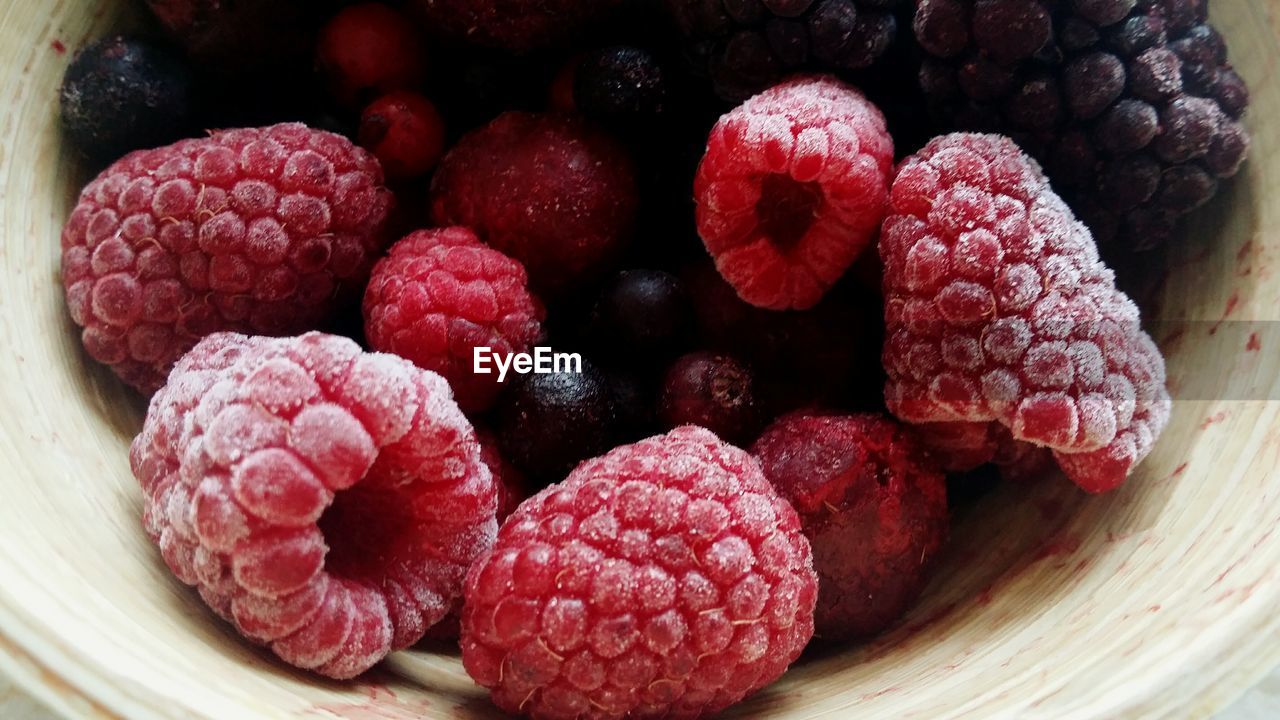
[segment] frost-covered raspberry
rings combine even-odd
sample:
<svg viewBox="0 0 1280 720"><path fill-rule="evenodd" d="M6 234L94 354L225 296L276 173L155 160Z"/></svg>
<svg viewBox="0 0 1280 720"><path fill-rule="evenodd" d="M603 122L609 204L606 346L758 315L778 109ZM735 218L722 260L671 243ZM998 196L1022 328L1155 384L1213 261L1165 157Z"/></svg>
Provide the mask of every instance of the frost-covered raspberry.
<svg viewBox="0 0 1280 720"><path fill-rule="evenodd" d="M893 420L875 414L827 415L801 412L782 417L768 427L752 448L771 484L795 507L814 552L814 565L820 581L816 617L817 638L828 641L870 636L887 628L907 611L922 589L948 531L948 507L944 475L928 461L912 434Z"/></svg>
<svg viewBox="0 0 1280 720"><path fill-rule="evenodd" d="M1248 104L1248 87L1228 62L1226 42L1208 22L1208 0L918 0L913 30L926 56L919 82L938 117L949 129L1007 133L1043 162L1054 184L1089 225L1103 249L1144 250L1160 244L1172 234L1179 218L1210 201L1222 179L1235 175L1248 152L1249 134L1239 121Z"/></svg>
<svg viewBox="0 0 1280 720"><path fill-rule="evenodd" d="M1138 308L1115 286L1113 273L1101 263L1089 232L1051 189L1039 166L1007 138L991 135L954 134L937 138L902 164L892 190L892 209L881 234L887 336L883 357L888 379L885 394L890 411L912 423L999 423L1016 439L1051 449L1065 473L1085 490L1098 493L1117 487L1149 452L1170 412L1163 357L1140 325Z"/></svg>
<svg viewBox="0 0 1280 720"><path fill-rule="evenodd" d="M469 229L457 227L414 232L394 245L389 255L375 266L364 299L365 332L369 343L375 350L397 354L446 377L460 406L469 413L487 410L501 390L496 374L475 374L475 348L486 347L496 356L525 352L541 338L542 305L527 291L525 270L518 262L482 244Z"/></svg>
<svg viewBox="0 0 1280 720"><path fill-rule="evenodd" d="M431 188L432 216L437 225L458 225L471 228L485 242L522 262L534 285L540 289L559 289L575 284L613 256L630 237L638 203L633 167L625 149L609 136L578 119L561 115L509 112L463 137L438 166Z"/></svg>
<svg viewBox="0 0 1280 720"><path fill-rule="evenodd" d="M467 567L494 539L496 492L472 428L452 400L445 380L391 355L362 353L352 341L318 333L276 340L220 332L203 340L176 366L167 385L153 397L142 433L134 440L129 460L144 492L144 524L170 569L184 583L196 586L205 602L249 639L269 646L285 662L335 678L358 676L393 650L409 646L456 607Z"/></svg>
<svg viewBox="0 0 1280 720"><path fill-rule="evenodd" d="M503 528L492 551L468 572L462 618L462 653L465 668L503 710L537 718L702 717L721 710L775 680L796 659L812 635L817 584L809 548L794 510L774 492L751 456L718 440L707 430L687 426L585 462L563 483L550 487L523 504Z"/></svg>
<svg viewBox="0 0 1280 720"><path fill-rule="evenodd" d="M337 293L360 286L384 241L383 229L393 201L377 160L342 137L293 123L264 128L231 130L153 150L133 152L105 170L85 188L62 233L62 280L71 317L81 327L84 346L93 358L110 366L127 383L149 394L160 387L173 363L205 335L222 330L282 336L315 329L330 315Z"/></svg>
<svg viewBox="0 0 1280 720"><path fill-rule="evenodd" d="M713 130L695 181L698 231L720 272L746 302L772 310L805 309L815 305L870 243L884 216L894 148L881 112L853 88L829 76L797 78L763 92L721 118Z"/></svg>

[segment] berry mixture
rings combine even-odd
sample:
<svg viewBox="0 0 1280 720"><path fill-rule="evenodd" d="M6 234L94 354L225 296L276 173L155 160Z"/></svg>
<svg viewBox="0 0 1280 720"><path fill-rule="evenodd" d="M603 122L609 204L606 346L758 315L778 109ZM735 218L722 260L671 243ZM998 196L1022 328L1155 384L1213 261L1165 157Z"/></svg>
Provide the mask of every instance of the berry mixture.
<svg viewBox="0 0 1280 720"><path fill-rule="evenodd" d="M1138 308L1116 288L1114 274L1100 260L1089 231L1051 189L1039 166L1006 137L957 133L938 138L902 163L892 190L892 208L880 240L880 253L884 260L886 401L893 414L911 423L999 423L1017 440L1052 449L1063 472L1088 492L1102 492L1119 486L1150 450L1171 412L1162 356L1140 325Z"/></svg>
<svg viewBox="0 0 1280 720"><path fill-rule="evenodd" d="M773 310L806 309L816 304L871 242L884 216L894 148L881 113L854 88L829 77L805 77L772 87L721 118L713 130L695 181L698 231L722 275L748 303Z"/></svg>
<svg viewBox="0 0 1280 720"><path fill-rule="evenodd" d="M230 130L156 149L133 152L106 169L83 190L62 234L62 280L71 317L82 329L83 345L93 358L109 366L127 383L147 394L162 386L172 365L202 337L218 330L284 336L319 327L329 316L340 291L358 291L384 242L386 221L392 202L377 159L338 136L293 123L264 128Z"/></svg>
<svg viewBox="0 0 1280 720"><path fill-rule="evenodd" d="M684 427L585 462L562 483L549 487L522 505L503 527L491 552L473 566L467 577L461 640L464 667L504 711L539 718L702 717L721 710L774 680L796 659L812 635L817 585L809 546L794 510L772 490L754 459L703 429Z"/></svg>
<svg viewBox="0 0 1280 720"><path fill-rule="evenodd" d="M452 387L458 404L468 413L483 411L493 404L501 388L497 373L475 374L474 367L476 348L487 348L495 355L527 351L540 339L543 308L538 300L528 292L525 271L518 262L483 244L465 227L414 232L394 245L387 256L374 269L364 297L365 332L370 345L377 351L393 353L446 377Z"/></svg>
<svg viewBox="0 0 1280 720"><path fill-rule="evenodd" d="M1091 494L1117 489L1154 450L1172 411L1163 358L1125 292L1141 280L1103 260L1178 240L1173 228L1238 172L1247 154L1247 91L1202 0L411 0L395 2L147 0L169 39L124 35L88 44L69 60L60 98L66 139L100 173L85 186L62 232L61 285L87 354L151 399L129 459L143 493L142 525L168 569L239 633L288 664L332 679L353 678L422 639L460 648L464 669L504 712L545 720L709 717L771 684L816 641L851 646L901 623L939 567L951 525L977 516L988 491L1014 503L1018 483L1062 474Z"/></svg>
<svg viewBox="0 0 1280 720"><path fill-rule="evenodd" d="M916 599L945 540L948 526L946 487L943 474L930 463L911 433L889 418L875 415L832 415L802 413L783 416L767 428L752 448L770 482L796 509L814 552L814 565L820 581L815 623L817 637L827 642L875 635L900 618Z"/></svg>
<svg viewBox="0 0 1280 720"><path fill-rule="evenodd" d="M913 27L927 58L919 79L936 115L950 128L1008 133L1043 162L1049 175L1104 246L1143 250L1167 241L1181 217L1212 199L1221 181L1236 174L1248 150L1248 135L1239 121L1249 102L1246 84L1230 65L1224 40L1207 21L1207 0L1090 0L1082 3L1059 0L920 0Z"/></svg>
<svg viewBox="0 0 1280 720"><path fill-rule="evenodd" d="M133 443L129 461L145 493L144 525L176 577L197 588L207 604L248 639L268 645L283 661L336 679L361 674L392 650L408 647L455 607L466 567L494 540L497 494L474 431L453 402L445 380L394 356L362 353L352 341L316 333L282 340L219 333L202 340L175 368L166 385L152 400L143 431Z"/></svg>

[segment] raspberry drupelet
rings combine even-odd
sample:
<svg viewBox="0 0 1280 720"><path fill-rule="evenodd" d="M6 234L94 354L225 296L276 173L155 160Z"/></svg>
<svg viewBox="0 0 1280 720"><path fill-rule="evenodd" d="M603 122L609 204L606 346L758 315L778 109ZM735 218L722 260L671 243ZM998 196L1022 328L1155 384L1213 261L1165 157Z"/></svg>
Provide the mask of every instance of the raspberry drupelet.
<svg viewBox="0 0 1280 720"><path fill-rule="evenodd" d="M359 289L384 241L384 228L393 201L376 158L341 137L295 123L256 129L230 130L152 150L137 151L116 162L85 187L63 230L61 271L68 307L91 357L110 366L127 384L149 394L161 386L174 362L202 337L218 330L282 336L314 329L327 320L341 291Z"/></svg>
<svg viewBox="0 0 1280 720"><path fill-rule="evenodd" d="M948 507L944 475L930 462L912 434L890 418L875 414L833 415L799 412L777 419L751 447L774 488L795 507L814 552L815 569L820 579L816 618L816 636L826 642L871 636L888 628L908 610L924 586L948 531Z"/></svg>
<svg viewBox="0 0 1280 720"><path fill-rule="evenodd" d="M471 567L467 577L461 640L464 667L504 711L544 719L657 717L692 718L714 714L775 680L798 656L812 635L817 584L810 549L794 509L775 493L752 458L701 428L683 427L583 463L564 481L527 500L505 524L491 553Z"/></svg>
<svg viewBox="0 0 1280 720"><path fill-rule="evenodd" d="M630 237L639 202L632 164L625 148L609 136L581 120L565 115L509 112L463 137L441 162L433 179L431 191L432 217L436 224L468 226L486 243L524 263L534 286L541 291L558 291L581 283L617 254Z"/></svg>
<svg viewBox="0 0 1280 720"><path fill-rule="evenodd" d="M902 164L892 190L892 210L881 235L880 253L884 261L886 402L893 414L910 423L999 423L1015 440L1049 448L1066 475L1088 492L1102 492L1118 487L1150 450L1171 412L1163 358L1141 326L1137 306L1115 287L1114 274L1102 264L1088 230L1051 189L1039 166L1007 138L992 135L955 134L937 138Z"/></svg>
<svg viewBox="0 0 1280 720"><path fill-rule="evenodd" d="M495 374L474 373L474 350L486 346L496 355L525 352L541 339L544 312L540 302L528 291L525 271L518 262L481 243L469 229L456 227L415 232L393 245L389 255L375 266L364 299L365 333L371 348L405 357L420 367L437 372L448 380L458 403L468 414L488 409L502 389Z"/></svg>
<svg viewBox="0 0 1280 720"><path fill-rule="evenodd" d="M869 245L885 214L894 147L882 114L854 88L829 76L795 78L761 93L721 118L713 130L695 181L698 230L719 271L747 303L774 310L806 309L815 305Z"/></svg>
<svg viewBox="0 0 1280 720"><path fill-rule="evenodd" d="M365 671L391 651L409 646L457 606L467 566L494 541L497 494L474 431L452 400L445 380L394 356L364 353L350 340L317 333L277 340L218 332L202 341L176 365L167 385L153 397L143 430L130 449L131 466L144 491L144 526L177 579L196 587L206 603L245 637L269 646L284 662L334 678L350 678Z"/></svg>
<svg viewBox="0 0 1280 720"><path fill-rule="evenodd" d="M1216 194L1220 181L1236 174L1247 154L1249 136L1240 119L1250 101L1247 86L1228 61L1226 42L1208 21L1208 0L918 0L913 30L925 55L919 83L937 118L950 130L997 132L1012 136L1043 163L1054 184L1091 229L1104 252L1125 255L1157 246L1172 235L1180 218L1208 202Z"/></svg>

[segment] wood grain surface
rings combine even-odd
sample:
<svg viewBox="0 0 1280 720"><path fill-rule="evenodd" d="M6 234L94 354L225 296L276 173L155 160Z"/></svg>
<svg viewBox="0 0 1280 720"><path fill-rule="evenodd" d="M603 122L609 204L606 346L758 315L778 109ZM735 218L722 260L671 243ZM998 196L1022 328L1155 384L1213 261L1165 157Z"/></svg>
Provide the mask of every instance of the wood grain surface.
<svg viewBox="0 0 1280 720"><path fill-rule="evenodd" d="M1108 497L1085 497L1058 477L1004 489L961 517L943 570L905 625L867 646L807 657L781 681L727 716L735 718L823 718L1208 717L1255 683L1280 659L1280 534L1280 404L1260 399L1280 396L1280 333L1260 348L1214 326L1215 321L1280 320L1280 280L1275 274L1280 242L1280 207L1271 197L1280 182L1280 111L1278 0L1218 0L1212 10L1237 66L1253 87L1254 152L1242 176L1192 222L1187 239L1164 258L1156 305L1163 320L1205 321L1162 339L1174 389L1190 387L1210 373L1249 384L1255 400L1180 401L1156 451L1126 488ZM447 649L424 647L398 654L358 683L330 683L292 671L237 639L189 590L171 578L139 526L140 498L127 464L126 445L140 426L142 403L84 356L65 312L58 281L58 234L84 175L57 137L56 89L69 57L54 42L73 48L115 26L123 1L0 0L0 345L7 356L0 376L0 671L61 714L78 718L488 718L496 715Z"/></svg>

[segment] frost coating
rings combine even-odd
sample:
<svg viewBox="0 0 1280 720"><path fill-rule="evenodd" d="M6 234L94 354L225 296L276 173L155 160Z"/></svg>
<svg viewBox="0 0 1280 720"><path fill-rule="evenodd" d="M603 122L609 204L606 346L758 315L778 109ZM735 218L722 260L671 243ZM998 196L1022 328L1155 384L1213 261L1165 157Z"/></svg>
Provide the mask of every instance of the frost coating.
<svg viewBox="0 0 1280 720"><path fill-rule="evenodd" d="M454 403L444 379L390 355L365 354L350 340L316 333L278 340L221 333L206 338L176 365L168 384L153 398L143 430L131 446L131 466L145 493L144 525L176 577L197 588L208 605L250 639L267 645L286 662L336 679L357 676L391 651L408 646L455 607L467 565L491 545L496 529L496 489L473 430Z"/></svg>
<svg viewBox="0 0 1280 720"><path fill-rule="evenodd" d="M999 423L1017 440L1049 448L1066 474L1087 491L1100 492L1117 487L1147 454L1167 420L1170 404L1162 356L1140 325L1137 306L1115 287L1113 273L1101 263L1089 232L1051 190L1041 170L1009 140L1000 136L955 134L933 140L922 152L904 161L891 192L892 211L884 225L880 247L885 266L887 336L883 357L888 379L885 398L892 413L911 423ZM947 435L958 437L952 424Z"/></svg>

